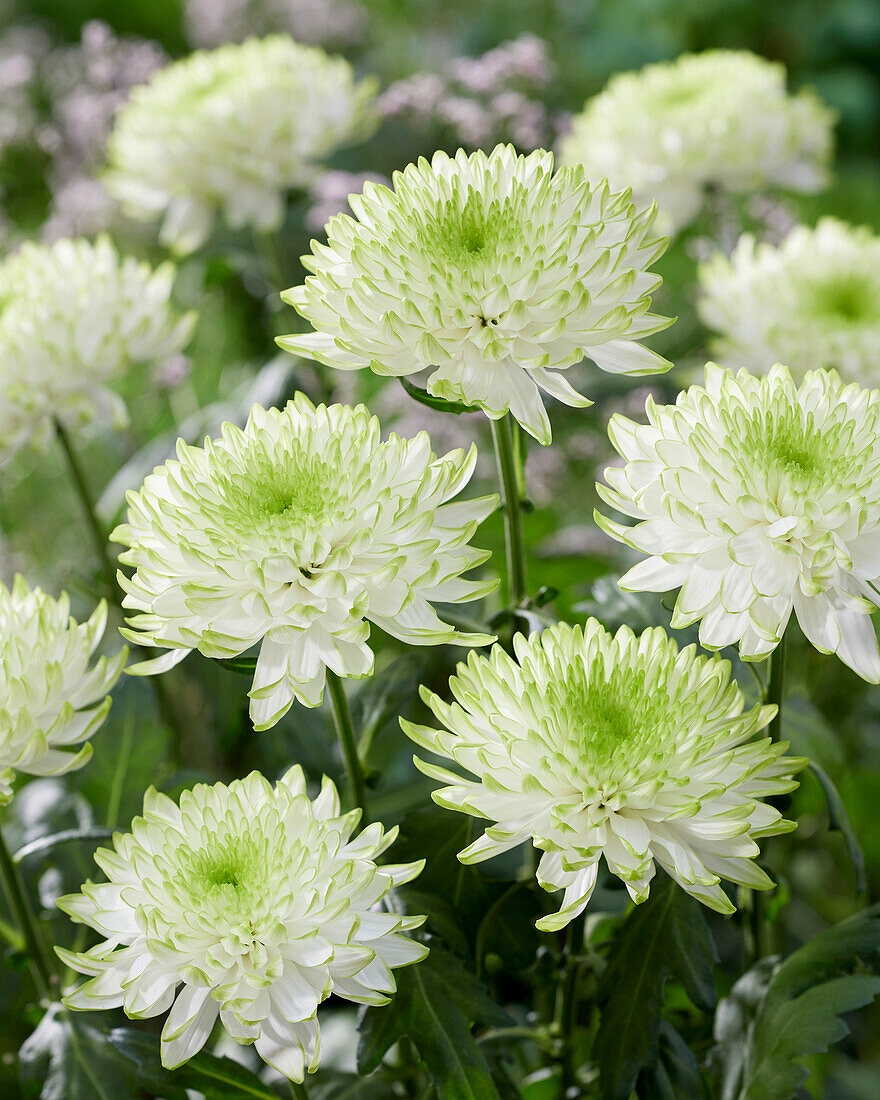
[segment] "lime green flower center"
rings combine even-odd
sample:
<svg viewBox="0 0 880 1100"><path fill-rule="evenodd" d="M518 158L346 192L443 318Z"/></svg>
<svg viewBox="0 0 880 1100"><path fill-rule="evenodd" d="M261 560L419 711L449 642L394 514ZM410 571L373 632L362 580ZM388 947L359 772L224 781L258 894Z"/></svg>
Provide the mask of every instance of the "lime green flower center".
<svg viewBox="0 0 880 1100"><path fill-rule="evenodd" d="M880 322L880 288L875 279L856 273L837 274L808 283L805 288L804 298L806 307L811 316L836 324L859 324Z"/></svg>
<svg viewBox="0 0 880 1100"><path fill-rule="evenodd" d="M281 453L270 457L260 450L250 457L246 474L225 471L221 482L227 516L230 525L239 530L264 531L268 528L296 529L321 523L332 508L339 482L338 472L301 448L294 446Z"/></svg>
<svg viewBox="0 0 880 1100"><path fill-rule="evenodd" d="M509 200L502 203L496 200L486 206L481 195L470 192L463 204L456 195L441 205L433 216L428 218L422 232L422 245L455 265L467 266L477 261L492 261L505 242L512 239L513 225Z"/></svg>

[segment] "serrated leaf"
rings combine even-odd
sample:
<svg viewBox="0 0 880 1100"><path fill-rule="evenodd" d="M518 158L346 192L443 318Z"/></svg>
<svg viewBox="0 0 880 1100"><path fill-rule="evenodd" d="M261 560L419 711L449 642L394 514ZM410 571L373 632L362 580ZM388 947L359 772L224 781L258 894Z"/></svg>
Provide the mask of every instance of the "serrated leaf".
<svg viewBox="0 0 880 1100"><path fill-rule="evenodd" d="M629 1100L640 1071L656 1062L658 1051L663 984L670 974L679 979L693 1003L709 1011L714 1005L713 965L715 958L714 945L700 905L665 875L654 883L649 899L632 911L617 933L600 987L601 1019L595 1043L596 1059L600 1073L600 1089L603 1100Z"/></svg>
<svg viewBox="0 0 880 1100"><path fill-rule="evenodd" d="M829 818L829 830L842 832L849 857L854 867L856 892L863 899L867 893L867 876L864 854L854 830L844 803L832 779L823 768L812 760L809 766L821 785L826 798Z"/></svg>
<svg viewBox="0 0 880 1100"><path fill-rule="evenodd" d="M479 411L477 407L458 402L448 400L432 395L427 391L416 386L403 376L398 379L405 390L413 399L422 404L437 411L451 413L458 415L464 413L473 413Z"/></svg>
<svg viewBox="0 0 880 1100"><path fill-rule="evenodd" d="M362 1073L369 1074L377 1068L390 1047L405 1036L416 1046L438 1095L447 1100L499 1100L499 1093L484 1055L472 1035L474 1025L508 1027L512 1022L506 1013L490 999L483 985L452 955L434 942L429 956L422 962L397 972L398 991L388 1006L366 1009L361 1016L357 1066Z"/></svg>
<svg viewBox="0 0 880 1100"><path fill-rule="evenodd" d="M642 1072L639 1078L637 1093L640 1100L695 1100L708 1100L709 1095L706 1083L695 1056L681 1036L665 1019L660 1026L658 1057L656 1064Z"/></svg>
<svg viewBox="0 0 880 1100"><path fill-rule="evenodd" d="M165 1100L187 1100L187 1090L197 1090L207 1100L278 1100L279 1093L264 1083L252 1072L240 1064L228 1058L215 1056L203 1050L172 1072L161 1065L159 1036L129 1028L116 1028L109 1034L109 1044L134 1070L137 1083L141 1090L154 1092Z"/></svg>
<svg viewBox="0 0 880 1100"><path fill-rule="evenodd" d="M96 1027L92 1016L72 1013L57 1003L51 1005L35 1030L19 1050L19 1077L23 1100L138 1100L142 1094L136 1083L133 1068L108 1042L106 1034Z"/></svg>
<svg viewBox="0 0 880 1100"><path fill-rule="evenodd" d="M395 1094L388 1078L380 1074L366 1078L354 1074L322 1069L317 1077L308 1081L308 1100L387 1100Z"/></svg>

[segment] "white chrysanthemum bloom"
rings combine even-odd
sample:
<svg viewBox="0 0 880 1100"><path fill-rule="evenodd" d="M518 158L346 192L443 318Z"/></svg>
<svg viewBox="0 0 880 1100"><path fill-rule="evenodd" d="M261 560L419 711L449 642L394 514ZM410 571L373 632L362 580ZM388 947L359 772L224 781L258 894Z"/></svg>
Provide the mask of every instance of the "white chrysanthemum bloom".
<svg viewBox="0 0 880 1100"><path fill-rule="evenodd" d="M17 771L39 776L56 775L84 766L93 753L88 740L105 720L112 701L107 693L119 676L129 654L126 646L110 660L102 656L89 668L89 661L103 635L108 612L103 600L86 623L79 624L70 617L68 596L63 593L57 601L38 588L30 589L22 577L17 575L10 591L0 582L0 805L12 798L12 784Z"/></svg>
<svg viewBox="0 0 880 1100"><path fill-rule="evenodd" d="M56 419L66 427L81 428L96 418L122 426L128 421L124 403L108 386L132 365L162 360L181 350L191 339L196 313L181 314L170 302L175 269L167 262L155 269L131 257L120 256L110 239L102 235L94 243L81 239L61 239L50 246L28 243L0 264L0 450L12 451L30 441L46 444Z"/></svg>
<svg viewBox="0 0 880 1100"><path fill-rule="evenodd" d="M558 930L584 910L593 892L601 857L637 903L646 900L657 862L689 893L719 913L736 909L720 885L721 878L762 890L773 884L754 860L760 851L755 839L795 827L762 799L792 790L797 785L790 777L807 761L783 756L787 744L749 739L775 715L775 706L755 706L747 711L727 661L698 655L694 645L682 650L658 627L637 636L625 626L612 636L593 618L583 628L560 624L528 637L514 636L515 661L498 645L486 657L472 653L450 680L451 704L422 688L423 698L445 728L437 730L400 720L405 732L423 748L453 761L476 780L417 758L417 766L427 775L449 785L432 793L438 805L491 820L483 835L458 855L465 864L484 860L529 840L543 853L536 874L544 889L565 891L559 911L536 922L541 930Z"/></svg>
<svg viewBox="0 0 880 1100"><path fill-rule="evenodd" d="M777 365L764 378L707 365L705 387L693 386L668 407L647 403L648 425L639 425L617 414L609 422L609 436L626 465L605 470L607 486L598 486L601 496L615 508L639 521L631 528L597 515L605 531L647 556L618 582L626 590L666 591L681 586L671 623L676 629L700 620L700 642L710 649L738 643L743 659L763 659L779 642L793 612L809 641L823 653L834 652L866 680L880 683L880 652L870 614L880 599L880 391L843 385L836 372L809 372L797 388L787 367Z"/></svg>
<svg viewBox="0 0 880 1100"><path fill-rule="evenodd" d="M589 356L602 370L631 375L668 370L669 363L637 342L672 323L649 312L650 296L662 280L646 269L667 247L653 232L654 208L636 210L627 192L612 194L604 182L590 186L580 168L554 169L552 153L540 151L520 157L511 146L498 146L491 154L458 152L453 159L441 152L394 175L394 190L369 182L349 203L357 218L338 214L327 225L328 243L312 242L313 255L302 260L313 273L302 285L282 295L317 331L278 338L281 347L342 369L370 368L381 375L404 376L432 367L426 388L437 397L479 407L496 420L509 411L541 443L550 442L550 425L539 390L577 408L591 404L563 378L561 371Z"/></svg>
<svg viewBox="0 0 880 1100"><path fill-rule="evenodd" d="M310 707L321 702L327 667L341 677L365 677L372 671L373 655L367 643L371 622L408 644L489 644L491 636L459 633L439 618L428 601L455 603L478 598L493 590L497 581L466 581L461 575L490 556L468 544L477 526L497 505L497 496L449 503L470 479L476 459L476 448L435 458L426 432L408 440L395 435L382 442L379 422L362 406L314 406L301 393L282 411L255 407L244 430L226 423L220 439L198 448L178 442L177 457L148 476L141 491L129 494L128 520L110 536L130 547L119 559L137 570L130 580L121 575L126 607L141 612L128 620L134 630L123 632L138 644L169 648L169 653L139 667L146 673L165 670L196 648L208 657L230 658L261 642L251 697L251 716L257 730L273 726L296 699Z"/></svg>
<svg viewBox="0 0 880 1100"><path fill-rule="evenodd" d="M347 143L367 137L375 125L371 104L377 87L371 78L356 83L351 65L343 58L329 56L321 49L300 45L284 34L194 53L154 74L148 84L133 88L129 102L120 109L109 141L107 187L131 216L149 219L164 216L160 239L179 253L191 252L207 239L219 212L232 229L249 227L259 232L277 230L283 219L287 191L309 185L325 158Z"/></svg>
<svg viewBox="0 0 880 1100"><path fill-rule="evenodd" d="M78 953L56 948L64 963L91 979L63 999L68 1008L101 1010L121 1006L131 1018L153 1017L170 1010L162 1032L161 1056L164 1066L174 1069L202 1049L218 1018L233 1040L253 1046L266 1062L295 1082L316 1069L320 1059L318 1007L331 993L365 1005L387 1004L396 987L392 969L422 960L428 948L399 933L419 926L425 920L379 909L389 890L416 877L425 862L378 866L375 859L392 843L397 832L373 823L354 838L359 810L341 815L336 787L325 778L320 795L310 801L301 767L295 766L274 787L258 772L230 784L200 785L182 794L179 805L151 788L145 796L143 816L134 820L130 834L114 833L114 849L99 849L94 858L109 880L105 883L86 882L80 893L59 898L58 907L107 938L90 950Z"/></svg>
<svg viewBox="0 0 880 1100"><path fill-rule="evenodd" d="M700 211L707 186L737 193L770 187L814 192L826 184L832 149L833 112L808 90L787 94L785 67L744 50L712 50L614 75L601 93L589 100L560 147L563 162L582 164L590 178L607 178L614 187L630 186L637 201L656 200L660 210L659 226L672 233L690 223Z"/></svg>
<svg viewBox="0 0 880 1100"><path fill-rule="evenodd" d="M722 365L735 365L765 373L776 361L794 365L800 374L811 369L837 369L846 381L865 383L880 381L880 238L866 227L853 227L833 218L823 218L814 229L798 226L778 247L756 242L751 235L742 236L730 259L719 253L698 268L701 291L699 313L705 325L716 333L711 349Z"/></svg>

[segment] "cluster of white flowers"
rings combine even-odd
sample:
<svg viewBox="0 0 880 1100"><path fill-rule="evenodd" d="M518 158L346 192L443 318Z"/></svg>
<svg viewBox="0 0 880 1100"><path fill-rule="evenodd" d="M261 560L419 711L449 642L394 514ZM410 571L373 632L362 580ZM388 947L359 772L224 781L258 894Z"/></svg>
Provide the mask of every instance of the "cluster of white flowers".
<svg viewBox="0 0 880 1100"><path fill-rule="evenodd" d="M129 547L119 558L137 571L125 585L125 606L137 611L125 636L140 644L169 648L169 654L140 666L144 672L163 671L196 649L208 656L227 659L262 643L251 696L251 716L257 729L272 727L297 699L311 707L321 702L327 667L340 676L363 677L372 672L373 656L367 642L371 622L409 644L486 644L494 639L482 634L463 635L439 619L428 600L456 603L481 597L496 586L494 580L466 581L461 575L489 557L468 544L478 524L495 508L497 497L449 503L470 479L476 458L475 449L434 457L426 432L409 441L394 435L382 442L379 423L362 407L315 407L301 394L282 411L255 407L244 430L225 424L221 439L197 448L178 443L178 458L157 469L129 499L128 521L111 536Z"/></svg>
<svg viewBox="0 0 880 1100"><path fill-rule="evenodd" d="M29 243L0 263L0 452L11 452L31 441L44 445L51 436L55 421L78 429L98 417L120 425L128 422L124 402L108 385L132 365L162 360L181 350L190 340L196 318L194 313L181 314L170 302L175 268L168 262L155 269L133 258L120 256L110 239L102 236L94 244L82 239L63 239L48 247Z"/></svg>
<svg viewBox="0 0 880 1100"><path fill-rule="evenodd" d="M773 718L774 707L756 706L747 711L726 661L697 655L695 646L682 650L657 627L637 637L625 626L613 637L591 618L584 629L559 624L531 637L514 637L515 661L498 645L486 656L473 653L450 680L453 704L426 690L422 696L445 729L436 730L401 720L404 731L424 749L447 758L477 777L473 780L422 759L416 761L422 772L448 785L433 793L437 804L493 822L481 837L458 854L463 863L488 859L530 839L543 853L536 874L545 890L565 889L560 911L537 921L538 928L557 931L585 909L594 890L601 856L637 903L646 900L657 862L688 892L720 913L735 911L719 882L723 878L761 890L773 884L753 859L760 853L755 839L794 828L764 799L794 789L791 775L807 762L783 755L786 744L750 738Z"/></svg>
<svg viewBox="0 0 880 1100"><path fill-rule="evenodd" d="M286 35L276 35L196 53L157 72L148 84L134 88L129 101L119 112L108 146L107 187L131 216L150 219L162 216L161 240L181 254L194 250L207 238L219 211L232 229L250 227L258 231L276 230L283 219L286 192L309 185L324 158L344 144L366 137L372 124L373 80L356 81L346 60L329 56L321 49L299 45Z"/></svg>
<svg viewBox="0 0 880 1100"><path fill-rule="evenodd" d="M866 227L853 227L833 218L823 218L814 229L803 226L794 229L778 247L757 242L751 235L742 236L730 259L719 253L700 266L700 317L716 335L711 350L721 364L765 372L776 362L788 363L799 376L812 369L837 369L845 380L868 384L880 383L880 238Z"/></svg>
<svg viewBox="0 0 880 1100"><path fill-rule="evenodd" d="M219 1017L225 1030L240 1043L251 1043L266 1062L295 1082L317 1066L320 1056L318 1005L331 994L367 1005L384 1005L396 988L392 968L416 962L427 954L427 947L399 933L419 926L425 918L382 911L378 906L391 889L417 876L423 862L378 866L374 860L393 842L397 832L373 823L356 837L357 810L341 816L336 787L325 778L320 795L310 801L302 769L292 767L274 787L258 772L232 784L199 785L181 795L180 805L152 789L146 793L143 816L134 820L131 833L114 835L114 850L99 849L95 858L109 881L84 884L81 893L59 899L59 906L77 921L89 925L106 938L90 950L77 953L57 948L62 960L91 979L64 999L71 1008L104 1009L120 1006L133 1018L153 1017L170 1010L162 1032L162 1062L171 1069L201 1050Z"/></svg>
<svg viewBox="0 0 880 1100"><path fill-rule="evenodd" d="M631 528L601 515L596 518L610 534L647 556L619 580L623 589L663 591L681 587L671 625L681 628L700 619L700 642L710 649L737 643L744 659L763 659L777 646L793 612L808 639L822 652L834 652L865 679L880 683L880 651L870 614L880 602L880 391L843 384L835 372L811 371L797 388L787 368L778 364L764 378L707 365L705 383L680 394L675 405L647 404L648 423L642 426L618 415L611 419L608 433L626 465L608 469L600 493L611 506L638 521Z"/></svg>
<svg viewBox="0 0 880 1100"><path fill-rule="evenodd" d="M746 51L710 50L613 76L604 90L588 102L561 145L561 159L566 163L583 165L589 179L608 179L613 187L631 187L639 202L657 200L663 230L673 232L690 223L700 211L707 186L738 193L772 187L814 192L825 184L831 154L834 113L809 90L787 94L785 68Z"/></svg>
<svg viewBox="0 0 880 1100"><path fill-rule="evenodd" d="M0 805L12 798L12 784L17 771L33 775L57 775L83 766L93 754L89 740L105 719L112 703L108 694L124 666L129 652L124 646L111 660L101 657L89 668L89 661L103 635L108 611L102 601L87 622L78 625L69 615L69 600L65 593L56 601L38 588L30 589L22 576L16 576L11 591L0 582Z"/></svg>
<svg viewBox="0 0 880 1100"><path fill-rule="evenodd" d="M666 248L653 232L654 208L636 209L627 192L613 194L604 182L590 185L580 167L554 171L552 154L542 151L519 157L511 146L499 146L490 154L435 154L430 163L423 159L394 175L394 191L371 183L349 201L356 218L340 214L327 225L328 244L314 243L305 264L313 273L303 285L282 294L317 330L278 338L280 346L342 370L369 368L381 375L402 376L433 368L426 387L438 397L479 407L496 420L509 411L536 439L549 444L551 432L540 389L570 406L589 405L561 374L587 356L603 370L631 375L665 371L671 365L638 341L672 322L650 313L651 294L662 280L646 269Z"/></svg>

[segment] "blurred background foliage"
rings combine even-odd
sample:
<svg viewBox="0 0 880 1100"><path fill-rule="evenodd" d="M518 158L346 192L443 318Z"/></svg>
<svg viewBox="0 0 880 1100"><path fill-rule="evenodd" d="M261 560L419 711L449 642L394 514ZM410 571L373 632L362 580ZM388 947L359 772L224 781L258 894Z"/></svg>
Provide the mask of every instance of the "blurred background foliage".
<svg viewBox="0 0 880 1100"><path fill-rule="evenodd" d="M569 116L616 71L710 47L745 47L786 64L794 88L810 83L839 113L836 178L827 193L777 202L755 198L710 212L675 243L660 265L665 282L656 307L679 321L653 342L677 367L650 387L594 372L584 388L596 402L586 413L553 405L554 446L527 445L526 480L533 509L526 518L532 588L546 587L546 613L576 621L594 613L609 626L669 624L663 599L621 595L613 580L626 566L624 554L593 524L594 481L610 457L604 425L616 410L638 417L648 393L670 400L707 357L693 302L696 260L746 227L778 240L792 224L830 213L880 229L880 7L876 0L95 0L8 0L0 5L0 239L7 250L26 237L45 239L109 229L124 249L158 259L154 228L122 220L99 184L103 140L128 87L192 48L282 29L348 57L360 72L379 74L385 122L368 142L337 154L330 173L307 194L294 195L274 253L245 235L223 234L181 265L176 293L182 304L200 310L200 325L185 359L125 380L132 423L123 434L97 431L77 441L107 524L118 520L127 490L170 454L177 434L195 442L225 419L243 421L252 403L282 402L298 387L320 400L366 401L388 427L407 435L427 427L438 452L476 440L483 445L475 494L494 488L489 438L481 417L440 415L412 402L394 380L330 372L276 353L271 336L302 324L276 293L304 277L298 258L365 173L382 178L437 147L484 146L510 139L524 149L553 144ZM163 727L142 684L128 680L117 688L111 717L95 738L93 763L69 777L24 784L11 808L10 841L15 848L61 828L127 825L151 783L172 794L199 779L233 778L255 768L276 776L293 760L340 779L340 762L325 714L296 707L268 734L254 735L246 718L246 678L194 654L168 677L186 718L179 742ZM880 895L880 692L796 639L791 664L795 700L787 710L784 735L821 765L837 785L851 823L850 847L812 774L792 798L798 832L771 842L765 856L781 885L773 903L778 948L788 950L859 908L852 838L864 852L865 886L873 899ZM57 455L26 452L0 470L0 577L20 571L53 593L66 586L80 615L101 595L86 533ZM420 682L441 686L460 651L408 651L376 632L377 676L358 691L353 704L368 750L374 812L390 824L429 803L430 783L416 773L396 721ZM835 1053L814 1059L808 1093L831 1100L876 1100L880 1092L880 1012L875 1004ZM54 897L78 887L92 867L89 845L69 844L24 861L55 942L70 943L76 933L53 910ZM32 1027L25 977L0 966L0 1096L16 1097L13 1054ZM503 562L503 531L496 515L476 538ZM622 890L604 889L593 904L618 915L626 908ZM724 921L712 917L726 981L730 936ZM745 692L758 693L752 670L736 665ZM499 608L497 600L468 614L488 620ZM343 1040L338 1064L352 1068Z"/></svg>

